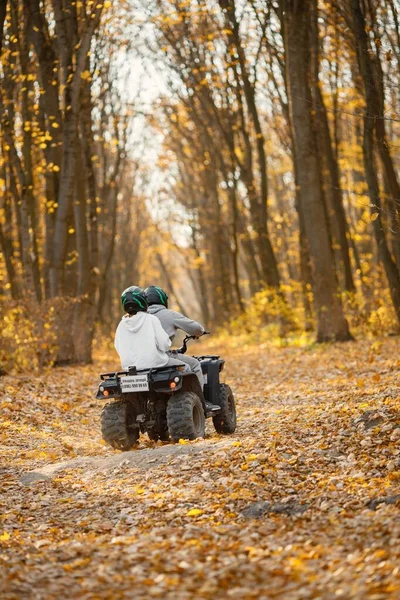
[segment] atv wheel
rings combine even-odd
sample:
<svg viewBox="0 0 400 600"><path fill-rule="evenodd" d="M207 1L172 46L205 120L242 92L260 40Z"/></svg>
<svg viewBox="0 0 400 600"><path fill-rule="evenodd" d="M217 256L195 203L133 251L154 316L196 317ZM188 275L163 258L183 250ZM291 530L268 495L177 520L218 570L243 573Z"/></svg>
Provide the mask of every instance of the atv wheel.
<svg viewBox="0 0 400 600"><path fill-rule="evenodd" d="M213 422L215 429L218 433L228 434L233 433L236 429L236 410L234 397L231 388L225 384L220 384L220 389L218 399L216 403L222 408L220 414L213 417Z"/></svg>
<svg viewBox="0 0 400 600"><path fill-rule="evenodd" d="M139 429L136 425L134 419L134 414L130 405L127 401L119 401L106 404L103 409L101 415L101 427L103 439L112 447L123 451L129 451L138 440L139 436Z"/></svg>
<svg viewBox="0 0 400 600"><path fill-rule="evenodd" d="M197 438L205 436L205 416L203 407L199 397L193 392L183 392L173 396L168 402L167 409L167 416L168 428L170 436L174 442L179 441L179 439L186 439L193 440Z"/></svg>

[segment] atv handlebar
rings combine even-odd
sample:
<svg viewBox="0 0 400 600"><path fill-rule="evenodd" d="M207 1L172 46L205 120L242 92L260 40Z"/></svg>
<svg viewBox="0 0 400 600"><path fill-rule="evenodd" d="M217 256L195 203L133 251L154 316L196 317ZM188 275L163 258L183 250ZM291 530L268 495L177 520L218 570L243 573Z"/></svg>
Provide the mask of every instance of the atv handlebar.
<svg viewBox="0 0 400 600"><path fill-rule="evenodd" d="M201 336L186 336L184 339L181 347L173 351L174 353L181 354L185 354L187 350L187 343L189 340L196 339L205 335L208 335L212 333L208 331L204 331L201 335Z"/></svg>

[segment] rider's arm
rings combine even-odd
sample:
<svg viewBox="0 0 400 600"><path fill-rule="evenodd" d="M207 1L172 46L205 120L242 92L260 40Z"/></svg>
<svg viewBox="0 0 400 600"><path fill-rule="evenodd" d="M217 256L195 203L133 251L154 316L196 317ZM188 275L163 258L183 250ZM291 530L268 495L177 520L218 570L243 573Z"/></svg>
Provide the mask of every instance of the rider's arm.
<svg viewBox="0 0 400 600"><path fill-rule="evenodd" d="M153 316L152 321L154 329L156 345L159 350L163 352L168 351L171 345L171 341L168 335L163 328L158 318Z"/></svg>
<svg viewBox="0 0 400 600"><path fill-rule="evenodd" d="M203 326L198 322L194 320L190 319L178 312L174 311L170 311L173 324L177 329L181 329L189 335L196 336L201 336L205 330Z"/></svg>

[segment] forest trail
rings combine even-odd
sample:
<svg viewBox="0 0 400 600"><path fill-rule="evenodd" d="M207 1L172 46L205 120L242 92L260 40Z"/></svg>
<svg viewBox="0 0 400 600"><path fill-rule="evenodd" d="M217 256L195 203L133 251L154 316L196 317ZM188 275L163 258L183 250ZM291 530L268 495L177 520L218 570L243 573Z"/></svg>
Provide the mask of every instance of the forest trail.
<svg viewBox="0 0 400 600"><path fill-rule="evenodd" d="M218 349L226 360L226 380L235 392L238 409L238 429L233 436L218 436L209 425L206 440L181 444L157 445L143 438L137 450L121 454L106 447L101 440L99 424L101 405L94 397L99 372L115 367L112 356L98 358L92 366L59 368L38 376L3 377L0 381L1 401L0 449L2 456L0 491L0 587L2 599L97 598L162 598L183 600L193 598L323 599L352 598L381 600L400 597L399 501L400 497L400 365L397 337L305 348L246 345Z"/></svg>

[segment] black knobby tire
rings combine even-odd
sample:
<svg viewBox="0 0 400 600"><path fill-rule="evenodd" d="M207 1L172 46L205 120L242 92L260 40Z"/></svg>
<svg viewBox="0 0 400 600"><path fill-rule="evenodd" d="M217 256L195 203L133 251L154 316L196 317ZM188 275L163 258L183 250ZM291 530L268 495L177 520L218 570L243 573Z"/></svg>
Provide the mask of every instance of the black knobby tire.
<svg viewBox="0 0 400 600"><path fill-rule="evenodd" d="M220 384L220 388L217 403L221 408L220 414L213 417L213 423L215 428L218 433L228 434L233 433L236 429L236 410L234 397L231 388L226 384Z"/></svg>
<svg viewBox="0 0 400 600"><path fill-rule="evenodd" d="M199 397L193 392L182 392L170 398L167 407L167 420L170 437L175 442L184 439L192 440L205 436L205 416L203 406Z"/></svg>
<svg viewBox="0 0 400 600"><path fill-rule="evenodd" d="M134 414L128 401L121 401L109 403L104 406L101 415L101 427L103 439L112 447L123 451L127 451L131 449L138 440L140 432L138 427L134 427Z"/></svg>

